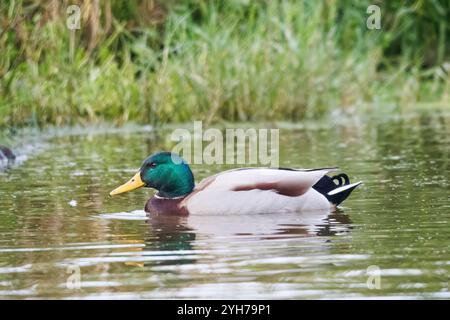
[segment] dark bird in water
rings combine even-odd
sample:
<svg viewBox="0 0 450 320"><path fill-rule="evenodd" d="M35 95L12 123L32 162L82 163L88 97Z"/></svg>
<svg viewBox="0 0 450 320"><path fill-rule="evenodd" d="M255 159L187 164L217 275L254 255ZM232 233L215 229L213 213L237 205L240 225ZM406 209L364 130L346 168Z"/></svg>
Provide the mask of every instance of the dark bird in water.
<svg viewBox="0 0 450 320"><path fill-rule="evenodd" d="M159 191L145 204L145 211L151 214L217 214L240 213L245 214L256 213L293 212L316 210L333 210L348 197L351 193L361 182L351 184L347 175L343 174L328 177L328 173L336 170L336 168L304 169L269 168L244 168L225 171L204 179L195 187L193 174L188 164L178 155L168 152L159 152L147 158L143 163L140 169L131 180L110 192L111 196L116 195L142 187L150 187Z"/></svg>
<svg viewBox="0 0 450 320"><path fill-rule="evenodd" d="M0 160L4 160L11 161L15 160L16 157L14 153L8 148L4 146L0 145Z"/></svg>

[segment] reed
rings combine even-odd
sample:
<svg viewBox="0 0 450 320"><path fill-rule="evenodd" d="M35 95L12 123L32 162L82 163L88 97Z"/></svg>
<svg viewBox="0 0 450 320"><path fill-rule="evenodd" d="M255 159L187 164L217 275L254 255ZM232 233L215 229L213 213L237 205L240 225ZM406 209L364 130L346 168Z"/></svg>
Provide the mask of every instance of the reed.
<svg viewBox="0 0 450 320"><path fill-rule="evenodd" d="M252 1L237 0L223 1L91 1L83 0L69 2L79 4L81 9L81 29L75 32L75 51L70 53L70 32L66 26L68 1L11 1L0 3L0 126L30 126L94 123L98 121L156 123L179 122L201 119L208 121L298 120L320 117L327 114L364 112L381 109L386 105L395 105L398 113L416 103L422 102L449 105L450 95L449 0L407 1ZM373 2L382 9L382 30L367 30L367 6Z"/></svg>

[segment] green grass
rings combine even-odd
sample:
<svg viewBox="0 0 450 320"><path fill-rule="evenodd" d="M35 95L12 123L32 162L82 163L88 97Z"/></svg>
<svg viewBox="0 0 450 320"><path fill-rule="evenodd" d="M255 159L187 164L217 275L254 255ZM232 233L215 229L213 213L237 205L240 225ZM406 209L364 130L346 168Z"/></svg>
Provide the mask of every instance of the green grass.
<svg viewBox="0 0 450 320"><path fill-rule="evenodd" d="M242 1L190 1L170 1L166 6L153 1L131 1L126 4L120 1L102 2L102 12L97 21L85 18L75 36L76 49L72 57L69 48L69 31L65 25L65 3L58 8L56 17L48 18L49 5L45 2L21 1L7 1L0 6L2 22L0 28L0 126L31 126L93 123L104 120L120 124L130 121L153 124L201 119L208 121L298 120L321 117L325 114L340 112L348 113L376 111L385 104L395 104L400 112L412 104L426 102L450 105L449 13L450 1L409 1L405 2L373 1L382 8L382 30L368 30L366 26L366 8L372 1ZM80 1L84 16L94 12L88 1ZM112 16L110 26L106 23L108 9Z"/></svg>

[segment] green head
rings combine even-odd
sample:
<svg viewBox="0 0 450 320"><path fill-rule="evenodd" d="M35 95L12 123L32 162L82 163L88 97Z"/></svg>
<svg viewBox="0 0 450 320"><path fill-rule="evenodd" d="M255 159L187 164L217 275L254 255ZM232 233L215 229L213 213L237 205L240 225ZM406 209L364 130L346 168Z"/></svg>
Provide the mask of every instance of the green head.
<svg viewBox="0 0 450 320"><path fill-rule="evenodd" d="M194 177L188 165L182 158L175 154L168 152L158 152L145 159L138 173L128 182L112 191L109 195L114 195L133 190L140 187L149 187L158 190L158 195L162 197L171 198L183 196L189 194L194 189Z"/></svg>

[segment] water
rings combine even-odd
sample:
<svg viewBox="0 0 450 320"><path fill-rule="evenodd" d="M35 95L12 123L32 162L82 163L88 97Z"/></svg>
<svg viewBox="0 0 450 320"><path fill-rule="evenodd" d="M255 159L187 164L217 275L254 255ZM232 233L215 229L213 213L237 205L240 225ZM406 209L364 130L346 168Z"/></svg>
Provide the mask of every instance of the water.
<svg viewBox="0 0 450 320"><path fill-rule="evenodd" d="M113 199L107 196L109 191L131 177L146 156L157 150L171 148L167 136L170 131L129 130L55 135L47 138L39 151L28 155L27 160L0 175L0 298L219 298L449 298L450 242L449 162L450 142L450 116L436 113L372 122L352 122L333 126L316 124L301 128L287 124L280 132L281 152L280 165L296 167L340 166L353 181L364 180L364 185L355 191L337 212L282 214L172 217L146 218L142 208L153 191L142 189ZM230 167L194 165L193 170L197 180ZM380 269L380 289L367 271ZM77 289L78 274L81 288Z"/></svg>

